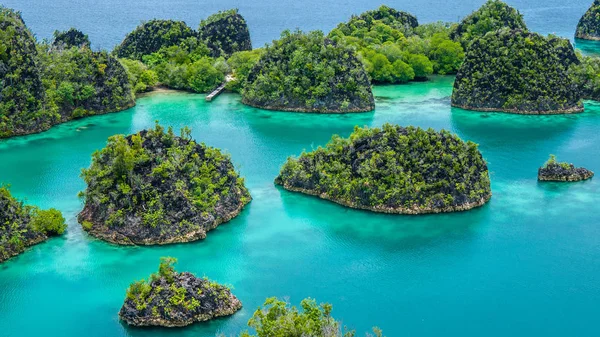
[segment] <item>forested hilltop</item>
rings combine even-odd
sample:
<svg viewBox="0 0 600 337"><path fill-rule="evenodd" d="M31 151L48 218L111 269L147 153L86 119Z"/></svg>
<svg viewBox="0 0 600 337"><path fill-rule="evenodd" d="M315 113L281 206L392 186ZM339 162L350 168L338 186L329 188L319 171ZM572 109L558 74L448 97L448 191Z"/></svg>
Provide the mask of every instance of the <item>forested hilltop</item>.
<svg viewBox="0 0 600 337"><path fill-rule="evenodd" d="M61 212L55 209L43 210L33 206L26 205L22 202L15 199L10 193L7 187L1 185L0 190L0 263L23 252L29 247L44 241L53 236L63 234L67 226Z"/></svg>
<svg viewBox="0 0 600 337"><path fill-rule="evenodd" d="M514 8L499 0L488 0L484 5L465 18L452 30L451 37L460 42L466 49L472 41L485 35L490 32L505 28L517 30L522 30L526 31L527 27L521 14Z"/></svg>
<svg viewBox="0 0 600 337"><path fill-rule="evenodd" d="M454 135L446 131L423 130L419 128L398 126L386 124L381 128L356 128L349 138L345 139L335 136L324 148L320 147L313 152L303 153L297 158L288 158L275 182L286 189L317 196L349 207L387 213L418 214L447 212L467 210L485 204L491 197L490 181L487 166L475 143L464 142Z"/></svg>
<svg viewBox="0 0 600 337"><path fill-rule="evenodd" d="M481 38L476 39L470 44L465 61L456 77L452 98L452 105L460 108L483 111L497 111L528 114L546 114L583 112L581 85L571 75L571 67L577 65L579 61L570 42L557 37L544 37L538 34L520 30L501 29L487 34Z"/></svg>
<svg viewBox="0 0 600 337"><path fill-rule="evenodd" d="M326 38L322 32L316 31L307 33L284 31L280 40L274 41L272 45L266 47L258 62L250 72L242 93L242 103L265 109L325 113L360 112L373 110L375 106L368 77L353 49L340 45Z"/></svg>
<svg viewBox="0 0 600 337"><path fill-rule="evenodd" d="M89 49L89 41L85 35L79 31L57 32L52 43L44 41L38 45L18 13L6 8L0 8L0 89L0 138L33 133L43 131L58 123L81 117L126 109L135 104L125 69L116 59L105 52L95 52Z"/></svg>
<svg viewBox="0 0 600 337"><path fill-rule="evenodd" d="M229 157L218 150L192 141L189 129L182 129L180 136L175 135L171 127L167 130L157 124L155 128L127 136L117 135L109 138L107 146L93 155L91 166L81 172L88 188L81 194L85 199L85 206L78 218L84 229L92 235L113 243L127 245L149 245L187 242L204 239L209 231L238 215L251 198L242 178L238 175Z"/></svg>
<svg viewBox="0 0 600 337"><path fill-rule="evenodd" d="M419 26L417 18L408 13L395 10L386 6L382 6L376 10L366 12L358 16L354 16L346 23L341 23L329 33L329 38L338 43L356 49L373 83L404 83L414 80L423 80L433 74L455 74L464 58L464 51L460 44L453 41L450 37L452 29L452 24L439 22Z"/></svg>

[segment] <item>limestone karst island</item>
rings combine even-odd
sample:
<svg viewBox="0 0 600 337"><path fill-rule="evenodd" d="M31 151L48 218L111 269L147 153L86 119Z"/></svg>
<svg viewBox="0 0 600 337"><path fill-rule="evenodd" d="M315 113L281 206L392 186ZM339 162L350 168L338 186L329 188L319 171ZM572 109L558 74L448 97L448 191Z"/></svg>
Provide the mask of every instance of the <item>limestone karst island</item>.
<svg viewBox="0 0 600 337"><path fill-rule="evenodd" d="M529 0L329 1L179 1L3 0L0 4L0 337L277 337L600 336L597 305L600 300L600 183L594 175L600 164L600 0L545 1Z"/></svg>

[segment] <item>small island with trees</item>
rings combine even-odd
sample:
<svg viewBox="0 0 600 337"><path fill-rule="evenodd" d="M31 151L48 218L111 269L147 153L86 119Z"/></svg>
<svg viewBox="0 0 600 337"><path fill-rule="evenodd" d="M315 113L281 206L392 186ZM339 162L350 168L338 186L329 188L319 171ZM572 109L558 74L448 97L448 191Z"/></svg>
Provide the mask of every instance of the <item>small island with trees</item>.
<svg viewBox="0 0 600 337"><path fill-rule="evenodd" d="M242 102L247 105L270 110L325 113L365 112L375 109L374 100L368 76L352 48L341 46L326 37L319 30L307 33L286 31L281 34L281 39L266 47L264 52L258 62L250 72L242 92Z"/></svg>
<svg viewBox="0 0 600 337"><path fill-rule="evenodd" d="M126 245L157 245L188 242L204 239L209 231L237 216L251 199L243 180L236 171L229 157L217 149L193 141L187 128L182 129L181 136L176 136L171 127L166 130L157 124L155 128L127 136L117 135L109 138L107 146L93 155L91 166L81 172L88 188L81 193L86 205L77 218L84 229L93 236L112 243Z"/></svg>
<svg viewBox="0 0 600 337"><path fill-rule="evenodd" d="M582 17L578 23L576 30L575 37L580 39L589 40L600 41L600 0L595 0L591 6L588 10Z"/></svg>
<svg viewBox="0 0 600 337"><path fill-rule="evenodd" d="M538 171L538 180L543 181L570 182L580 181L589 179L594 176L594 172L584 168L576 168L573 164L557 161L555 155L550 155L549 159Z"/></svg>
<svg viewBox="0 0 600 337"><path fill-rule="evenodd" d="M128 289L125 301L119 313L120 319L130 325L139 327L150 326L173 327L183 327L198 322L207 321L218 317L229 316L241 309L242 303L231 292L230 288L219 284L206 278L199 278L188 272L177 273L173 265L178 261L172 257L161 258L158 272L151 275L149 280L143 280L132 283Z"/></svg>
<svg viewBox="0 0 600 337"><path fill-rule="evenodd" d="M55 209L42 210L37 207L26 205L22 202L15 199L6 186L0 186L0 263L5 261L24 252L29 247L47 240L51 237L63 234L67 227L61 212Z"/></svg>
<svg viewBox="0 0 600 337"><path fill-rule="evenodd" d="M584 108L579 84L571 75L571 66L578 64L579 60L571 44L568 40L552 36L547 37L521 30L512 30L505 28L487 34L472 41L467 51L465 60L456 77L451 100L453 106L469 110L506 112L521 114L553 114L582 112Z"/></svg>
<svg viewBox="0 0 600 337"><path fill-rule="evenodd" d="M463 211L484 205L492 196L487 165L474 142L464 142L450 132L429 130L385 124L382 128L358 128L346 139L336 136L325 146L296 158L289 158L274 182L288 190L316 196L353 208L385 213L408 214L418 214Z"/></svg>

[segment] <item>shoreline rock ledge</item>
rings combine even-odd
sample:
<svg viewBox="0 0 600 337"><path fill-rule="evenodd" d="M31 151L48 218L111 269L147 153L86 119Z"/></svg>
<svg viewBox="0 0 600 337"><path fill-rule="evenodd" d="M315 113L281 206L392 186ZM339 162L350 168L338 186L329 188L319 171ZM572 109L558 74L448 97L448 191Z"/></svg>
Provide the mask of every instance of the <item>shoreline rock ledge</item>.
<svg viewBox="0 0 600 337"><path fill-rule="evenodd" d="M188 272L177 273L172 265L178 260L171 258L162 258L158 272L151 275L149 281L143 280L132 283L127 291L126 299L119 313L119 318L131 326L144 327L152 326L171 327L183 327L198 322L207 321L219 317L228 316L233 314L242 308L242 302L232 294L230 288L204 278L198 278Z"/></svg>
<svg viewBox="0 0 600 337"><path fill-rule="evenodd" d="M551 156L546 164L538 170L538 181L545 181L571 182L587 180L594 176L595 173L585 168L576 168L573 164L557 162L554 156Z"/></svg>

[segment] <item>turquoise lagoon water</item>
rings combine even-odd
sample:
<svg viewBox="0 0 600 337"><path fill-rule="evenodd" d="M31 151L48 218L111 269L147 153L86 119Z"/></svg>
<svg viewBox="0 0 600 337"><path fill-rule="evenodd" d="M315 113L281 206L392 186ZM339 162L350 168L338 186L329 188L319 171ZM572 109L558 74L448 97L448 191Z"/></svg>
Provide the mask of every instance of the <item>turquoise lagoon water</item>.
<svg viewBox="0 0 600 337"><path fill-rule="evenodd" d="M241 105L236 94L224 94L209 105L202 95L179 93L149 95L139 100L136 107L125 112L94 117L57 126L45 133L0 142L0 181L11 184L15 195L41 207L55 207L63 211L70 224L66 235L39 245L0 266L0 336L89 336L214 336L218 331L230 336L245 328L247 320L267 296L287 297L293 304L308 296L334 305L334 316L363 334L376 324L389 336L599 336L600 280L600 180L570 184L536 182L537 169L552 152L562 159L600 172L600 105L587 102L585 114L562 116L527 116L469 112L449 107L452 77L441 77L425 83L375 88L377 111L370 113L329 116L261 111ZM177 128L190 125L195 139L228 151L246 181L254 200L239 217L209 233L205 241L162 247L119 247L96 240L82 232L74 217L83 206L76 196L84 187L78 171L89 165L91 152L104 146L107 137L117 133L131 133L153 125L155 120ZM386 122L450 130L478 143L490 167L494 197L488 205L470 212L427 216L391 216L352 210L308 196L287 192L272 183L286 157L325 144L333 134L349 135L355 125L379 126ZM234 286L234 292L245 305L235 316L178 330L129 328L117 320L128 284L155 271L160 256L177 256L179 270L193 272Z"/></svg>

